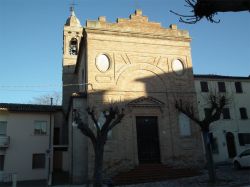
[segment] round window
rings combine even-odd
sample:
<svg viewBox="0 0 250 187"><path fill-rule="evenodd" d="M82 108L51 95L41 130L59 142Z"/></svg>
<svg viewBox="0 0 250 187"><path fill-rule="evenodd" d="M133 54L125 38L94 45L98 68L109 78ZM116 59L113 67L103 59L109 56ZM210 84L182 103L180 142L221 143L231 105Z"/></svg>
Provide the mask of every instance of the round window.
<svg viewBox="0 0 250 187"><path fill-rule="evenodd" d="M176 59L172 62L172 68L174 72L178 75L182 75L184 70L184 66L182 62L180 61L182 60Z"/></svg>
<svg viewBox="0 0 250 187"><path fill-rule="evenodd" d="M110 61L108 57L106 55L102 54L101 54L97 56L96 61L96 67L97 67L99 71L104 72L105 72L109 69L110 65Z"/></svg>

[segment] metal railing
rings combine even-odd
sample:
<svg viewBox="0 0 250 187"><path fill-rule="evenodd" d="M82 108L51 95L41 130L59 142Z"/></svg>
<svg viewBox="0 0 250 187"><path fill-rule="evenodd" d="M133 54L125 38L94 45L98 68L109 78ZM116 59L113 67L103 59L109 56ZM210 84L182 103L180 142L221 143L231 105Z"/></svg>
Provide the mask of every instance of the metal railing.
<svg viewBox="0 0 250 187"><path fill-rule="evenodd" d="M7 184L11 184L12 187L16 187L17 181L17 174L15 173L0 173L0 186L2 182L2 184L4 184L9 183Z"/></svg>
<svg viewBox="0 0 250 187"><path fill-rule="evenodd" d="M10 141L10 137L8 136L6 136L0 135L0 147L9 147Z"/></svg>

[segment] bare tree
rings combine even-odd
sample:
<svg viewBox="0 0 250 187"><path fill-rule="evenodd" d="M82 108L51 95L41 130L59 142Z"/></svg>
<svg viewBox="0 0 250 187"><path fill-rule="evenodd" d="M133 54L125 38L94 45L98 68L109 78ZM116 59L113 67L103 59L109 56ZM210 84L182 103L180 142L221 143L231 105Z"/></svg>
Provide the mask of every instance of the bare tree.
<svg viewBox="0 0 250 187"><path fill-rule="evenodd" d="M53 105L61 105L62 101L62 98L61 93L57 92L52 92L54 93L42 95L37 97L34 97L32 101L30 102L34 104L49 105L51 104L51 100L49 99L53 98Z"/></svg>
<svg viewBox="0 0 250 187"><path fill-rule="evenodd" d="M220 117L224 107L229 104L229 99L227 96L219 94L211 93L210 92L207 98L206 98L208 106L204 119L200 120L198 116L196 116L193 108L193 104L188 102L184 103L181 99L177 100L176 101L175 106L179 111L183 113L187 116L197 124L198 124L202 132L203 137L203 141L205 149L206 158L209 176L210 182L215 182L216 180L216 176L213 159L211 147L211 140L209 137L209 133L210 125L214 122L220 119Z"/></svg>
<svg viewBox="0 0 250 187"><path fill-rule="evenodd" d="M219 19L217 22L214 18L214 16L219 12L233 12L246 11L250 11L250 0L186 0L184 1L188 4L184 5L191 8L191 15L186 15L177 13L173 11L169 11L171 12L179 16L181 16L180 17L179 21L182 22L186 23L193 24L199 21L204 17L211 22L219 23Z"/></svg>
<svg viewBox="0 0 250 187"><path fill-rule="evenodd" d="M116 125L120 123L124 116L124 110L119 110L118 107L110 107L107 111L103 111L103 114L105 118L105 122L101 125L99 124L96 112L92 107L92 109L88 108L87 111L93 122L96 130L95 132L91 129L87 123L83 122L80 116L76 111L75 115L74 120L81 132L91 140L93 147L95 155L94 169L93 182L93 186L96 187L102 187L103 181L103 163L104 147L106 143L108 134L108 132L112 130Z"/></svg>

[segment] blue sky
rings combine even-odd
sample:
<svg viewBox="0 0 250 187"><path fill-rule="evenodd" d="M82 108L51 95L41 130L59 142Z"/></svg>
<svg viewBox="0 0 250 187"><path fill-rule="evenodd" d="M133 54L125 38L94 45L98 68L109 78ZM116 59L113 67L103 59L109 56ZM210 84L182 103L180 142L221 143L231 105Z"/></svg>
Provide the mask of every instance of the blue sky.
<svg viewBox="0 0 250 187"><path fill-rule="evenodd" d="M0 102L21 103L26 103L31 101L35 97L61 91L63 28L65 21L70 14L69 9L71 0L0 0L0 58ZM100 16L106 16L107 20L114 23L117 17L126 18L137 8L142 9L144 15L148 16L150 21L161 22L164 27L168 27L172 23L177 24L180 29L189 30L192 40L192 57L194 73L199 74L217 74L237 76L250 76L250 12L232 13L220 13L215 17L222 21L218 24L213 24L205 20L193 25L189 25L178 22L178 17L169 12L170 9L182 13L188 13L189 9L184 6L184 0L75 0L75 11L83 26L88 18L90 20L95 20Z"/></svg>

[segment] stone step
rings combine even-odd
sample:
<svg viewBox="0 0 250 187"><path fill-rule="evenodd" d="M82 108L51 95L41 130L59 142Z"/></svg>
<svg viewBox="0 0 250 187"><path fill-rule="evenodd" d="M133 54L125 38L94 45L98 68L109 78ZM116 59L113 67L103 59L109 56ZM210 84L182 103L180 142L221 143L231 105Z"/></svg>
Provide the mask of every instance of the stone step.
<svg viewBox="0 0 250 187"><path fill-rule="evenodd" d="M118 185L127 184L132 184L150 182L160 181L169 179L173 179L187 177L195 176L200 174L198 170L193 169L189 168L180 168L176 169L172 167L160 164L151 164L147 165L140 165L130 171L121 173L114 177L113 180L114 184Z"/></svg>

